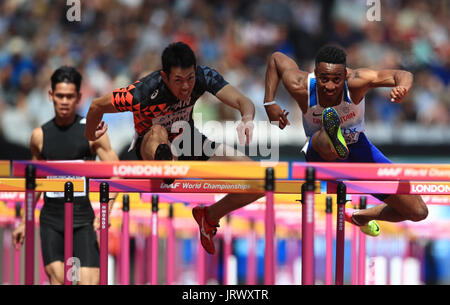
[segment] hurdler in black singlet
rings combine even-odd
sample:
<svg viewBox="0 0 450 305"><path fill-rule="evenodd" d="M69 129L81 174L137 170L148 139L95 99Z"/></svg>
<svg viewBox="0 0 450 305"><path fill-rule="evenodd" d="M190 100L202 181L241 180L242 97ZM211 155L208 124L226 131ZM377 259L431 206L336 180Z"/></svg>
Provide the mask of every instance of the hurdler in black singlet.
<svg viewBox="0 0 450 305"><path fill-rule="evenodd" d="M46 160L94 160L95 156L90 149L88 140L84 136L86 118L77 115L73 124L66 126L58 126L53 118L42 126L43 134L43 145L41 155ZM40 218L40 222L50 225L58 230L63 230L64 226L64 204L65 202L63 193L56 194L54 193L45 193L44 198L44 205L41 211ZM88 188L85 196L79 196L75 193L73 209L74 216L73 223L75 228L92 223L95 217L95 215L88 197ZM85 186L88 187L88 181Z"/></svg>

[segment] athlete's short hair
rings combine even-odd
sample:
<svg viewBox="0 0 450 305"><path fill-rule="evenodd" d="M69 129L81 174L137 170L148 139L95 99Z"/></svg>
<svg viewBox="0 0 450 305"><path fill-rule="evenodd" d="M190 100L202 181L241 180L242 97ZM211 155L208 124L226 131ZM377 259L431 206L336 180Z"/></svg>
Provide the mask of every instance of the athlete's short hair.
<svg viewBox="0 0 450 305"><path fill-rule="evenodd" d="M52 90L54 90L57 84L62 82L71 83L75 84L77 92L79 92L81 87L82 77L80 73L73 67L67 66L62 66L55 70L51 77L51 86Z"/></svg>
<svg viewBox="0 0 450 305"><path fill-rule="evenodd" d="M315 62L316 66L321 62L329 63L334 64L341 64L346 65L346 54L344 50L336 46L330 45L326 45L322 47L321 47L317 53L316 56Z"/></svg>
<svg viewBox="0 0 450 305"><path fill-rule="evenodd" d="M192 66L196 67L196 58L194 53L192 49L186 44L182 42L174 42L167 46L164 50L162 54L162 70L168 75L172 67L188 68Z"/></svg>

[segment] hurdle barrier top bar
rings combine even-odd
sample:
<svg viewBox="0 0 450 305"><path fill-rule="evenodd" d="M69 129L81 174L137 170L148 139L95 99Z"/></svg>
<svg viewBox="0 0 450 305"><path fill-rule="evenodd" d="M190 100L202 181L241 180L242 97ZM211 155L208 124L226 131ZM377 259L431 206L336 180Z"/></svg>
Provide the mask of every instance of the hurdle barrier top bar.
<svg viewBox="0 0 450 305"><path fill-rule="evenodd" d="M86 161L82 162L68 161L61 162L43 161L13 161L13 176L18 177L23 177L25 173L25 168L27 164L33 164L36 168L36 177L57 176L80 176L96 178L118 177L125 178L191 178L214 179L264 179L266 168L273 167L276 179L287 179L289 170L287 162L277 162L235 161L209 161L205 162L193 161L132 161L106 162Z"/></svg>
<svg viewBox="0 0 450 305"><path fill-rule="evenodd" d="M439 181L450 181L450 164L411 164L401 163L397 164L387 163L341 163L323 162L325 163L313 162L309 163L303 162L292 162L292 179L304 179L306 174L307 167L313 167L316 172L316 179L321 180L352 179L350 180L406 180Z"/></svg>
<svg viewBox="0 0 450 305"><path fill-rule="evenodd" d="M142 192L171 193L265 193L265 180L176 180L170 185L165 184L163 180L137 179L90 179L90 190L94 192L99 191L99 185L103 182L109 182L111 192L123 192L138 193ZM433 195L443 195L450 194L450 182L416 181L354 181L344 180L347 194L410 194ZM291 180L287 181L275 181L275 185L274 192L278 194L298 194L306 184L304 180ZM338 182L334 181L328 181L325 188L321 190L321 181L316 181L314 189L315 193L321 193L336 194Z"/></svg>
<svg viewBox="0 0 450 305"><path fill-rule="evenodd" d="M95 192L99 190L99 187L102 182L109 182L111 192L128 192L132 193L141 192L172 193L261 193L266 192L265 185L265 180L176 180L170 185L165 184L163 180L137 179L89 179L90 183L89 187L90 191ZM300 193L301 186L305 181L275 181L274 186L274 193L294 194ZM316 182L315 190L320 193L320 181Z"/></svg>

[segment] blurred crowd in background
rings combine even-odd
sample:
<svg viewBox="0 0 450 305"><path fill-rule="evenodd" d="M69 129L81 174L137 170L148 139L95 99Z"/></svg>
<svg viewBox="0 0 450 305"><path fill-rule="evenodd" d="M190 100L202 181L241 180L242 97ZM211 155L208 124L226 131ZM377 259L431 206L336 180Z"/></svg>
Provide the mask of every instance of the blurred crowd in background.
<svg viewBox="0 0 450 305"><path fill-rule="evenodd" d="M256 120L267 120L263 106L265 69L268 57L273 51L280 51L294 58L301 69L312 72L315 53L323 44L334 43L344 47L348 55L347 63L350 68L367 67L377 69L404 69L415 73L415 85L403 104L389 103L389 89L373 89L366 98L366 122L384 122L393 126L407 122L425 125L450 125L450 23L449 12L450 2L446 0L421 1L381 0L380 22L367 20L368 6L365 0L314 1L310 0L81 0L81 21L68 22L66 14L69 8L65 1L41 0L1 0L0 5L0 132L7 141L28 147L32 129L53 118L53 106L49 101L50 76L55 69L62 65L73 65L83 74L82 99L79 110L80 114L85 115L92 99L117 88L126 86L150 72L160 68L160 53L171 42L180 40L189 44L198 55L198 63L215 68L230 82L252 99L256 106ZM113 114L110 118L110 137L114 148L119 150L128 145L134 132L132 117ZM196 106L196 111L203 113L203 120L237 120L239 114L209 95L205 95ZM291 124L301 126L301 112L281 86L276 100L291 112Z"/></svg>

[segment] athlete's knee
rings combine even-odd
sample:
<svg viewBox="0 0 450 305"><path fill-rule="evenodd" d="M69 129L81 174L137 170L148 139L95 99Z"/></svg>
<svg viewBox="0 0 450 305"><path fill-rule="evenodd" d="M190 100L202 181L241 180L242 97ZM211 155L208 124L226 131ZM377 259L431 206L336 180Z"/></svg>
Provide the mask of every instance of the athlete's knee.
<svg viewBox="0 0 450 305"><path fill-rule="evenodd" d="M154 137L164 138L168 137L168 133L166 129L161 125L157 125L159 124L152 126L147 134L149 134L149 136Z"/></svg>
<svg viewBox="0 0 450 305"><path fill-rule="evenodd" d="M56 264L50 264L52 265L47 265L45 268L46 273L49 279L50 284L55 285L60 285L64 284L64 269L58 267L54 265Z"/></svg>
<svg viewBox="0 0 450 305"><path fill-rule="evenodd" d="M417 201L416 203L411 210L409 216L410 220L416 222L421 221L427 218L428 214L428 209L426 205L422 200L423 199L416 199Z"/></svg>
<svg viewBox="0 0 450 305"><path fill-rule="evenodd" d="M414 196L407 196L405 201L404 202L408 208L404 216L405 215L408 220L416 222L421 221L427 218L428 214L428 209L426 205L420 196Z"/></svg>

